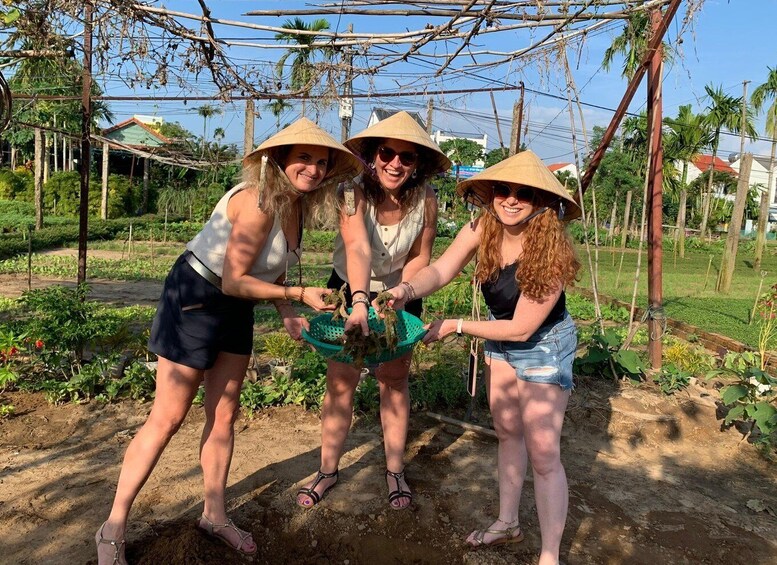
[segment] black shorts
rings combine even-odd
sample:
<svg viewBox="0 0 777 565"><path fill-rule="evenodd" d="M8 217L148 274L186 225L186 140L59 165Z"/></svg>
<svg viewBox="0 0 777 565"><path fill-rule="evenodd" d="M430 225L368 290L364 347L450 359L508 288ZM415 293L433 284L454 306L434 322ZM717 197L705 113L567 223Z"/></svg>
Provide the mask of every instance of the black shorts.
<svg viewBox="0 0 777 565"><path fill-rule="evenodd" d="M422 299L416 299L406 303L404 310L420 318L422 313L423 307ZM334 269L327 283L327 288L339 290L345 282L337 273ZM345 293L347 305L350 306L352 302L352 298L350 286L346 284ZM370 292L370 301L374 300L377 296L377 292Z"/></svg>
<svg viewBox="0 0 777 565"><path fill-rule="evenodd" d="M196 272L185 260L188 251L177 260L166 279L152 326L148 346L149 351L174 362L193 368L203 370L212 368L220 351L247 356L252 351L253 333L253 302L226 295Z"/></svg>

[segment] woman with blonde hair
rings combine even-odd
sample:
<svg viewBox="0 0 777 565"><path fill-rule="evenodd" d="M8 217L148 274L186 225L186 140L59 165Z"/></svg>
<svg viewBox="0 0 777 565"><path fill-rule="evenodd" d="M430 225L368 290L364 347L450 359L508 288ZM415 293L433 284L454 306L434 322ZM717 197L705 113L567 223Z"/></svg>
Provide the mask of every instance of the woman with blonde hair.
<svg viewBox="0 0 777 565"><path fill-rule="evenodd" d="M475 276L491 313L488 320L445 319L432 322L424 339L427 344L455 333L485 339L486 385L494 425L499 441L498 450L499 518L486 528L473 531L465 541L473 548L520 542L525 538L519 524L519 503L527 466L531 462L542 543L539 565L556 565L568 507L568 487L560 456L560 437L566 406L573 386L572 367L577 342L576 327L565 307L565 287L573 283L580 266L562 220L576 216L580 209L561 184L536 155L526 150L458 184L457 193L483 210L479 217L461 230L452 244L437 261L391 290L395 306L401 307L407 300L427 296L452 281L477 253L478 260Z"/></svg>
<svg viewBox="0 0 777 565"><path fill-rule="evenodd" d="M335 244L333 271L328 283L329 288L338 289L346 283L346 299L354 308L344 328L361 327L364 334L368 334L367 318L370 300L379 292L410 278L429 263L437 222L437 198L427 182L429 178L448 169L451 163L422 127L406 112L399 112L349 139L345 144L367 164L367 171L344 191L339 234ZM299 491L296 502L303 507L313 507L338 480L338 467L352 419L354 393L360 379L360 371L351 365L329 360L327 372L327 387L322 410L322 442L320 467L314 479ZM397 510L407 508L413 499L404 474L404 456L410 409L408 382L411 353L399 358L379 365L375 372L380 388L380 412L387 466L386 473L390 508ZM421 315L422 303L416 300L407 304L407 312Z"/></svg>
<svg viewBox="0 0 777 565"><path fill-rule="evenodd" d="M151 331L149 350L158 356L155 399L148 419L132 440L126 452L111 512L96 534L99 565L126 564L124 553L126 524L131 506L169 441L181 425L202 382L205 389L204 410L206 419L200 445L200 455L204 484L204 509L196 527L242 554L253 555L258 549L250 533L239 528L225 515L225 491L234 443L234 422L238 413L240 392L252 348L253 334L253 306L257 300L273 300L288 333L297 340L307 321L295 313L291 300L304 303L316 310L331 309L322 302L329 290L302 286L300 267L297 277L293 268L299 264L304 221L324 217L334 209L336 183L359 172L359 162L348 150L310 120L302 118L262 143L244 159L244 181L223 195L205 226L188 244L167 277Z"/></svg>

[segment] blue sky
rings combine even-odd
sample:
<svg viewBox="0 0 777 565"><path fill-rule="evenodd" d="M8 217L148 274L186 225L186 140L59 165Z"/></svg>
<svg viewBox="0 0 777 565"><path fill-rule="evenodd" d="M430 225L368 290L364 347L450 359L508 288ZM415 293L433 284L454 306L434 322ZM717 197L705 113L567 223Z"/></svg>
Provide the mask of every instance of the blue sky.
<svg viewBox="0 0 777 565"><path fill-rule="evenodd" d="M721 85L728 94L741 96L743 80L750 80L749 92L766 79L767 66L777 67L777 42L773 41L777 10L776 0L706 0L693 26L682 37L681 54L666 70L664 77L664 116L676 115L678 105L691 103L697 113L706 107L705 84ZM602 33L591 34L581 50L570 49L569 56L581 101L614 110L621 98L627 82L620 77L620 61L607 73L600 66L603 53L622 25L616 24ZM530 93L526 98L528 129L524 141L547 162L572 161L570 120L565 101ZM489 135L489 149L499 146L488 90L476 94L435 97L434 128ZM473 71L454 80L430 82L429 88L484 88L490 81L516 83L522 79L528 88L566 98L563 70L555 64L538 71L533 65L518 72ZM157 114L170 121L177 121L198 135L202 133L202 122L195 109L202 102L178 103L171 102L139 103L118 102L110 104L118 121L136 114ZM214 16L278 26L284 22L284 17L245 17L241 15L248 10L306 6L304 2L284 0L266 0L262 2L232 0L210 5ZM369 85L363 78L355 82L354 91L397 90L397 84L421 83L416 75L433 74L434 70L427 62L411 63L393 67L371 79ZM350 22L357 31L386 32L423 27L424 20L417 18L371 17L328 17L331 29L345 30ZM364 129L372 106L419 111L425 117L427 98L423 97L356 99L352 134ZM227 131L225 142L243 143L243 101L223 105L223 114L210 119L208 131L220 126ZM485 47L506 50L524 47L533 41L527 30L480 37L475 42ZM509 141L509 125L517 93L494 93L504 138ZM275 118L258 103L257 108L263 115L256 123L256 143L275 131ZM609 123L612 111L586 107L584 114L587 129ZM268 68L284 51L247 49L238 53L247 60L266 61ZM337 108L318 113L319 123L339 139L340 131ZM169 9L198 13L198 4L192 0L179 0L166 4ZM720 152L722 156L739 149L739 138L723 135ZM266 32L246 32L230 29L223 33L233 36L242 35L257 40L271 36ZM684 9L684 4L666 36L670 42L675 43ZM769 142L760 141L746 146L748 150L760 154L769 154ZM631 104L630 111L637 112L644 108L644 85ZM204 72L198 82L204 94L212 92ZM106 94L127 94L126 87L108 86ZM282 119L291 122L299 113L299 104ZM471 62L468 57L462 57L455 67ZM763 135L763 118L759 117L758 130ZM175 89L157 94L179 94ZM582 127L576 114L577 128Z"/></svg>

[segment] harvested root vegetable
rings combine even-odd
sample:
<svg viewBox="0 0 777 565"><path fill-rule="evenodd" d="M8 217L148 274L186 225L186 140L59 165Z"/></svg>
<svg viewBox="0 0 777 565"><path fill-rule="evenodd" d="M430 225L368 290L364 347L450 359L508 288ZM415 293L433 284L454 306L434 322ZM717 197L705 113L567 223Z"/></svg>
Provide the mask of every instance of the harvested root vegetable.
<svg viewBox="0 0 777 565"><path fill-rule="evenodd" d="M335 305L335 309L332 313L332 320L335 321L342 319L346 319L348 316L346 308L345 292L346 284L344 283L339 290L335 290L324 298L324 303L328 305Z"/></svg>

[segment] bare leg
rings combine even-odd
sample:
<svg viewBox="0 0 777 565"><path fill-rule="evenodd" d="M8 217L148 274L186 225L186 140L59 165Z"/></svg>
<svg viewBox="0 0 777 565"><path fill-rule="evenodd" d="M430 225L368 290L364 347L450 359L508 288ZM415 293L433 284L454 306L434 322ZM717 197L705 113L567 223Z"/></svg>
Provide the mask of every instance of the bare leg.
<svg viewBox="0 0 777 565"><path fill-rule="evenodd" d="M149 476L170 439L177 432L189 409L203 376L203 371L184 366L160 357L157 371L155 400L148 419L130 443L123 462L116 493L110 515L101 532L104 538L119 540L123 538L130 509L137 495ZM113 564L113 547L101 543L98 547L98 565Z"/></svg>
<svg viewBox="0 0 777 565"><path fill-rule="evenodd" d="M503 530L518 525L520 500L527 467L527 452L524 440L524 431L518 401L519 392L515 370L506 362L487 358L486 383L490 409L498 439L498 448L499 514L499 518L486 529ZM482 539L484 544L488 544L505 535L486 533ZM468 544L476 545L474 531L467 539Z"/></svg>
<svg viewBox="0 0 777 565"><path fill-rule="evenodd" d="M332 473L337 470L347 436L352 420L354 394L359 381L360 373L350 365L329 360L327 371L327 387L321 413L322 424L321 457L320 471L324 473ZM316 487L316 491L320 496L332 485L336 482L337 478L333 477L326 479L322 479ZM297 503L303 506L312 506L315 502L307 495L300 493L297 497ZM314 481L310 481L305 487L310 487Z"/></svg>
<svg viewBox="0 0 777 565"><path fill-rule="evenodd" d="M410 353L398 359L380 365L377 373L380 389L380 413L384 439L384 448L388 470L395 473L401 473L404 469L404 457L409 423L410 401L409 397L408 378L410 363ZM410 489L404 479L397 479L389 475L387 479L389 491L401 490L409 493ZM410 497L399 497L390 504L395 508L399 509L407 507L411 502Z"/></svg>
<svg viewBox="0 0 777 565"><path fill-rule="evenodd" d="M225 507L225 491L234 445L234 423L238 414L240 392L250 356L221 352L212 368L205 373L205 407L206 420L200 444L200 460L203 471L204 489L204 515L214 524L225 524L228 520ZM237 547L241 541L238 532L229 528L219 529L219 534L228 539L233 546ZM248 539L242 543L242 550L251 553L256 547L252 539Z"/></svg>
<svg viewBox="0 0 777 565"><path fill-rule="evenodd" d="M558 565L559 551L568 509L568 489L566 475L560 459L560 438L564 415L571 391L564 391L556 385L533 383L518 380L519 399L527 449L533 472L535 495L542 541L542 547L539 565Z"/></svg>

